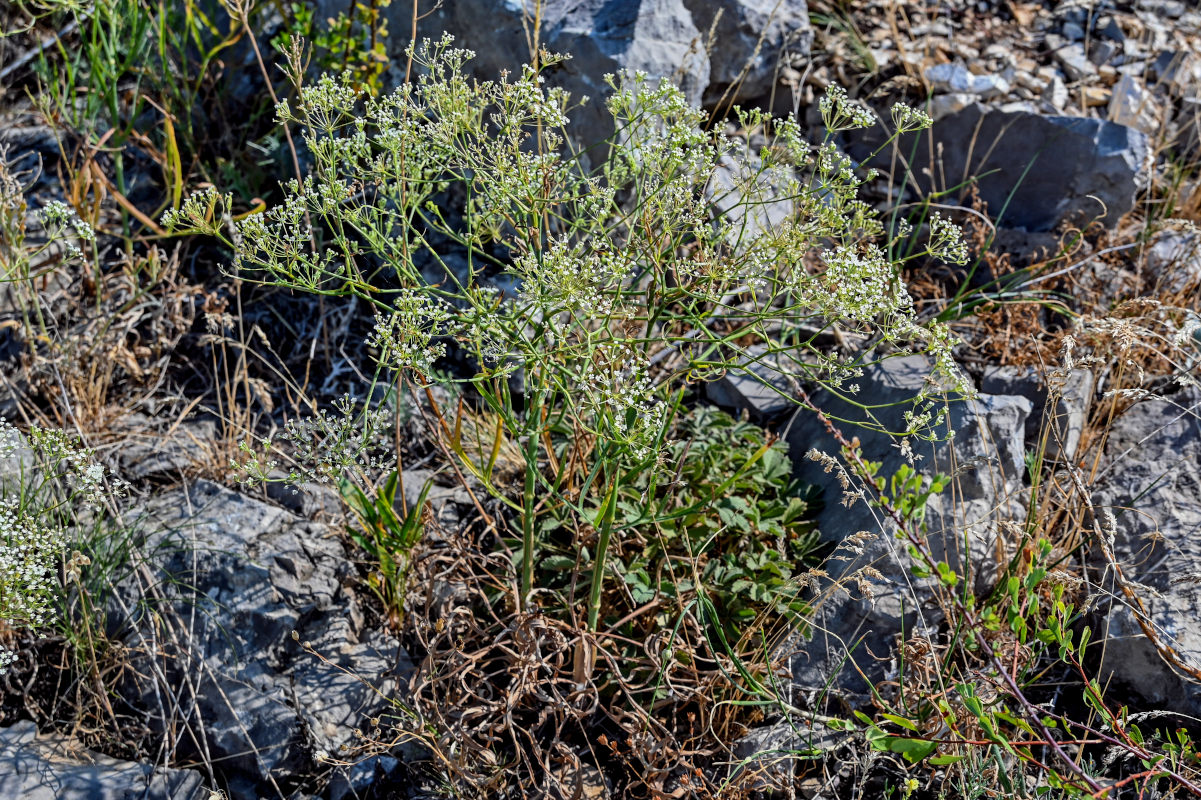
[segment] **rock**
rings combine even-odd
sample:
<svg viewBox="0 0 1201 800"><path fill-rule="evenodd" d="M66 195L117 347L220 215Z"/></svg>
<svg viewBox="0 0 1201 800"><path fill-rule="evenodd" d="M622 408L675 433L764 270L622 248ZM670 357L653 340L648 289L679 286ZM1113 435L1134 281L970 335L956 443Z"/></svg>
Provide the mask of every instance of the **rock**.
<svg viewBox="0 0 1201 800"><path fill-rule="evenodd" d="M771 357L763 346L756 345L749 348L741 360L744 365L742 369L731 369L718 379L705 384L706 397L712 402L736 416L746 410L751 419L761 422L768 421L795 406L796 380L785 374L786 366L782 359Z"/></svg>
<svg viewBox="0 0 1201 800"><path fill-rule="evenodd" d="M1065 110L1070 99L1069 91L1061 78L1055 74L1050 80L1042 95L1045 100L1058 111Z"/></svg>
<svg viewBox="0 0 1201 800"><path fill-rule="evenodd" d="M457 45L475 50L478 56L469 65L478 77L495 80L502 70L514 71L530 57L522 15L540 9L542 42L551 51L571 54L571 60L547 73L548 83L565 87L576 100L585 95L593 99L588 106L573 113L573 132L589 145L613 132L602 101L609 91L602 76L642 70L653 80L674 78L692 103L746 103L768 96L772 88L776 67L783 55L806 56L812 39L805 0L549 0L536 4L531 0L460 0L434 5L421 19L419 35L436 39L445 31L455 35ZM386 11L391 31L409 30L408 9L394 3ZM390 42L391 58L403 61L407 36L395 36ZM331 14L343 8L342 0L324 0ZM715 38L706 43L711 29Z"/></svg>
<svg viewBox="0 0 1201 800"><path fill-rule="evenodd" d="M33 722L23 721L0 730L0 797L24 800L206 800L209 796L199 772L158 767L142 762L123 761L88 751L77 741L61 736L49 735L39 736Z"/></svg>
<svg viewBox="0 0 1201 800"><path fill-rule="evenodd" d="M1112 95L1111 90L1103 87L1091 86L1081 88L1080 95L1084 107L1089 108L1109 105Z"/></svg>
<svg viewBox="0 0 1201 800"><path fill-rule="evenodd" d="M964 64L948 64L931 65L925 72L926 79L932 84L936 91L974 94L986 99L1007 95L1010 90L1010 83L999 75L974 75Z"/></svg>
<svg viewBox="0 0 1201 800"><path fill-rule="evenodd" d="M1075 82L1093 77L1096 73L1096 66L1089 60L1082 44L1072 44L1055 51L1055 58L1069 80Z"/></svg>
<svg viewBox="0 0 1201 800"><path fill-rule="evenodd" d="M1149 70L1149 80L1165 87L1175 94L1195 94L1201 77L1201 61L1193 53L1185 51L1164 51L1153 61Z"/></svg>
<svg viewBox="0 0 1201 800"><path fill-rule="evenodd" d="M761 159L753 156L747 158L726 154L721 157L706 188L706 193L716 209L732 226L730 244L735 247L782 228L795 214L793 202L787 196L787 189L780 185L782 177L764 169Z"/></svg>
<svg viewBox="0 0 1201 800"><path fill-rule="evenodd" d="M404 487L405 508L411 509L416 505L427 482L431 485L426 497L426 501L440 527L447 531L453 531L459 528L463 510L474 509L470 496L461 486L449 487L438 484L435 471L424 469L403 470L402 476ZM398 514L403 511L397 498Z"/></svg>
<svg viewBox="0 0 1201 800"><path fill-rule="evenodd" d="M837 455L837 446L813 412L801 407L789 423L786 435L798 480L821 487L826 504L816 519L824 541L837 545L861 530L874 536L824 563L830 581L850 581L851 594L830 592L830 583L818 588L827 592L814 615L815 638L802 644L795 637L786 644L796 689L805 692L819 690L828 682L842 693L861 697L870 691L857 672L841 662L847 652L873 684L884 678L885 663L899 633L927 632L939 620L926 583L913 577L905 543L897 540L891 523L883 524L878 511L860 499L848 507L840 503L842 492L837 473L825 473L823 465L805 457L810 448ZM1026 397L981 395L974 399L949 403L948 420L939 430L955 432L951 442L910 441L921 474L955 474L954 489L932 497L926 511L927 537L935 560L943 560L978 588L986 588L996 576L997 520L1021 514L1021 503L1014 495L1024 477L1025 425L1033 406ZM859 397L871 404L877 423L888 430L904 430L909 401L926 385L931 366L924 356L893 357L864 370ZM890 478L906 460L892 437L850 424L867 420L865 410L820 391L813 402L832 417L851 421L839 424L845 436L859 437L863 459L882 463L877 475ZM874 597L865 597L853 576L866 565L878 570L881 576L869 586Z"/></svg>
<svg viewBox="0 0 1201 800"><path fill-rule="evenodd" d="M343 503L336 489L329 485L310 481L297 484L287 483L285 474L277 471L269 475L269 480L264 486L265 493L269 499L296 515L308 519L328 522L341 519L345 516Z"/></svg>
<svg viewBox="0 0 1201 800"><path fill-rule="evenodd" d="M397 759L387 756L372 756L336 773L330 782L327 791L330 800L357 800L362 797L370 795L371 787L378 782L387 780L399 767L400 763Z"/></svg>
<svg viewBox="0 0 1201 800"><path fill-rule="evenodd" d="M1142 10L1170 19L1178 19L1185 13L1187 6L1180 0L1138 0L1137 7Z"/></svg>
<svg viewBox="0 0 1201 800"><path fill-rule="evenodd" d="M752 102L767 97L772 90L778 64L787 62L792 58L808 56L813 39L806 0L683 0L685 7L691 12L693 24L704 37L714 34L709 52L710 70L702 99L706 107Z"/></svg>
<svg viewBox="0 0 1201 800"><path fill-rule="evenodd" d="M1099 18L1094 28L1094 30L1099 36L1111 41L1121 44L1126 41L1126 37L1121 27L1113 16L1106 16Z"/></svg>
<svg viewBox="0 0 1201 800"><path fill-rule="evenodd" d="M928 111L932 119L936 122L942 118L960 111L976 102L978 98L974 95L963 93L937 94L930 99Z"/></svg>
<svg viewBox="0 0 1201 800"><path fill-rule="evenodd" d="M1147 400L1132 407L1112 424L1106 448L1106 466L1093 501L1103 519L1109 512L1115 516L1114 551L1124 573L1147 608L1150 625L1186 665L1201 670L1201 511L1201 389L1189 388L1169 398ZM1133 611L1122 601L1120 588L1107 586L1120 599L1111 604L1106 624L1094 636L1095 641L1105 636L1099 681L1115 679L1158 707L1195 715L1201 714L1201 697L1192 683L1171 668L1143 632Z"/></svg>
<svg viewBox="0 0 1201 800"><path fill-rule="evenodd" d="M915 153L909 178L921 184L922 191L941 190L979 175L976 185L997 226L1038 232L1053 230L1063 222L1085 222L1098 217L1111 228L1134 206L1135 195L1147 180L1146 166L1150 151L1146 134L1112 122L1084 118L1001 111L976 104L943 119L927 133L906 135L899 142L900 153ZM879 134L870 132L848 142L847 149L853 157L866 160L879 145ZM870 164L884 170L891 169L887 151ZM933 136L934 144L923 141L915 145L912 136ZM939 152L937 168L931 170L929 152ZM932 183L931 174L946 176L946 182Z"/></svg>
<svg viewBox="0 0 1201 800"><path fill-rule="evenodd" d="M1089 60L1099 68L1108 64L1119 51L1119 46L1117 43L1103 39L1098 39L1093 44L1089 51Z"/></svg>
<svg viewBox="0 0 1201 800"><path fill-rule="evenodd" d="M1108 106L1108 119L1117 124L1126 126L1152 136L1158 132L1162 123L1162 110L1158 102L1137 77L1124 74L1113 87L1113 93Z"/></svg>
<svg viewBox="0 0 1201 800"><path fill-rule="evenodd" d="M1027 419L1025 430L1025 446L1028 452L1038 452L1045 431L1046 437L1044 455L1045 459L1070 461L1075 457L1091 403L1095 379L1090 370L1076 369L1066 374L1045 374L1033 367L992 366L985 369L980 390L988 394L1015 395L1024 397L1031 401L1033 412ZM1053 408L1048 408L1049 394L1048 379L1056 386Z"/></svg>
<svg viewBox="0 0 1201 800"><path fill-rule="evenodd" d="M798 764L811 761L814 755L830 753L854 734L831 730L819 722L798 719L794 722L784 721L752 730L733 744L734 763L731 768L730 783L742 789L757 792L787 792L795 783ZM747 786L742 782L749 778L751 784Z"/></svg>
<svg viewBox="0 0 1201 800"><path fill-rule="evenodd" d="M354 732L392 691L409 664L406 654L389 635L363 630L358 604L342 584L350 579L350 564L333 530L202 480L189 488L162 493L129 520L143 535L150 580L123 583L110 619L128 621L132 609L153 608L155 623L138 616L120 632L131 653L131 671L120 691L123 700L146 716L160 731L180 731L168 747L183 757L210 760L230 787L231 800L274 795L273 783L316 771L312 754L355 743ZM179 708L164 719L158 698L164 690L179 696ZM180 727L177 714L186 714L193 722ZM325 660L305 652L304 641Z"/></svg>
<svg viewBox="0 0 1201 800"><path fill-rule="evenodd" d="M1085 38L1085 32L1082 26L1075 22L1069 21L1063 25L1061 31L1063 36L1070 42L1079 42Z"/></svg>
<svg viewBox="0 0 1201 800"><path fill-rule="evenodd" d="M124 426L130 432L114 453L122 476L130 480L179 480L187 473L203 465L206 459L214 460L213 449L218 437L216 425L212 420L189 421L173 427L168 436L155 431L152 420L140 415L135 419L126 420Z"/></svg>
<svg viewBox="0 0 1201 800"><path fill-rule="evenodd" d="M1144 254L1147 269L1155 276L1158 283L1172 293L1180 293L1201 283L1201 235L1192 231L1166 231L1157 235Z"/></svg>

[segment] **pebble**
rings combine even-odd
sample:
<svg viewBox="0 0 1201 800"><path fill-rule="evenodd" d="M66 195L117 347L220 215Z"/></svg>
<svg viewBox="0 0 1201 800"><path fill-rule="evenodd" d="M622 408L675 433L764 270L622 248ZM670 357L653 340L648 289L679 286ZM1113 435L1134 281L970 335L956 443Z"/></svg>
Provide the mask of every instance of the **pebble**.
<svg viewBox="0 0 1201 800"><path fill-rule="evenodd" d="M1114 42L1106 40L1095 40L1089 52L1089 58L1092 63L1098 66L1106 64L1118 53L1119 46Z"/></svg>
<svg viewBox="0 0 1201 800"><path fill-rule="evenodd" d="M1074 22L1066 22L1062 28L1062 35L1070 42L1077 42L1082 41L1085 37L1085 32L1082 26Z"/></svg>
<svg viewBox="0 0 1201 800"><path fill-rule="evenodd" d="M1092 77L1096 74L1096 67L1086 56L1083 45L1079 44L1072 44L1058 50L1055 54L1055 58L1062 68L1066 76L1073 82Z"/></svg>
<svg viewBox="0 0 1201 800"><path fill-rule="evenodd" d="M1057 74L1051 78L1048 86L1043 93L1043 99L1049 103L1057 110L1061 111L1065 110L1069 101L1069 95L1068 90L1063 80Z"/></svg>
<svg viewBox="0 0 1201 800"><path fill-rule="evenodd" d="M1108 105L1112 95L1112 91L1107 88L1090 86L1084 87L1081 91L1081 99L1084 106L1088 108Z"/></svg>
<svg viewBox="0 0 1201 800"><path fill-rule="evenodd" d="M1142 131L1150 135L1156 133L1160 126L1161 109L1149 90L1137 79L1128 75L1123 77L1115 84L1108 108L1108 119L1116 123Z"/></svg>
<svg viewBox="0 0 1201 800"><path fill-rule="evenodd" d="M925 77L938 92L953 92L977 95L983 98L1002 96L1009 92L1011 84L1001 75L977 75L961 64L938 64L928 68L925 72Z"/></svg>
<svg viewBox="0 0 1201 800"><path fill-rule="evenodd" d="M1139 9L1170 19L1177 19L1184 15L1186 8L1185 3L1178 0L1140 0L1137 4Z"/></svg>
<svg viewBox="0 0 1201 800"><path fill-rule="evenodd" d="M936 121L944 117L962 110L979 99L973 94L955 92L953 93L935 95L930 101L928 113Z"/></svg>
<svg viewBox="0 0 1201 800"><path fill-rule="evenodd" d="M1098 35L1116 43L1120 44L1126 41L1126 37L1121 27L1113 16L1106 16L1099 18L1094 30Z"/></svg>

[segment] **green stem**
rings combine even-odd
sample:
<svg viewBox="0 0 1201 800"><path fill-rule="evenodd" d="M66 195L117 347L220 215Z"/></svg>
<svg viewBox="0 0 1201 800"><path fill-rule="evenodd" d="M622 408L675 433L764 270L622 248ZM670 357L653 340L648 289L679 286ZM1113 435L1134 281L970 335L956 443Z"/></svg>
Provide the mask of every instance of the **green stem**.
<svg viewBox="0 0 1201 800"><path fill-rule="evenodd" d="M597 629L607 552L611 537L616 505L616 498L619 481L615 477L608 491L599 528L599 536L591 581L588 612L588 629L594 633Z"/></svg>
<svg viewBox="0 0 1201 800"><path fill-rule="evenodd" d="M527 414L527 437L525 457L525 482L523 496L522 531L522 552L521 587L519 599L519 606L523 612L528 610L529 597L532 591L535 541L534 516L534 508L536 501L537 460L539 440L538 433L541 409L541 394L535 393L531 398L531 402Z"/></svg>

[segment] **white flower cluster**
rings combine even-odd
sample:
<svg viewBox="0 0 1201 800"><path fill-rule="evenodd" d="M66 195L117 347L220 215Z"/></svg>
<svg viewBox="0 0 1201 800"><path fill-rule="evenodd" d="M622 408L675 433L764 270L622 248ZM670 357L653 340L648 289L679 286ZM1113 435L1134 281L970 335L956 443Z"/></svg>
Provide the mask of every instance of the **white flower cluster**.
<svg viewBox="0 0 1201 800"><path fill-rule="evenodd" d="M837 84L830 84L826 90L825 96L819 100L819 109L826 128L832 132L846 130L867 128L873 126L878 120L874 112L864 106L849 99L845 90Z"/></svg>
<svg viewBox="0 0 1201 800"><path fill-rule="evenodd" d="M597 421L598 434L628 447L635 459L644 459L651 456L665 419L666 405L654 399L654 384L649 375L649 364L644 354L627 341L608 341L596 348L591 357L580 364L577 376L577 388L584 398L585 406Z"/></svg>
<svg viewBox="0 0 1201 800"><path fill-rule="evenodd" d="M517 260L512 269L522 280L520 295L523 301L545 309L552 309L557 313L581 313L591 319L605 318L613 311L613 291L620 289L629 269L627 263L615 250L592 243L584 244L562 237L551 243L549 247L528 253Z"/></svg>
<svg viewBox="0 0 1201 800"><path fill-rule="evenodd" d="M81 505L99 509L105 506L109 501L125 496L129 486L124 480L112 474L101 464L96 461L93 450L80 446L76 440L61 430L34 427L29 430L30 443L42 462L52 473L64 477L71 493L71 505Z"/></svg>
<svg viewBox="0 0 1201 800"><path fill-rule="evenodd" d="M942 216L936 211L930 219L930 241L927 249L931 255L948 263L965 264L969 259L968 244L964 241L962 229L950 220Z"/></svg>
<svg viewBox="0 0 1201 800"><path fill-rule="evenodd" d="M57 574L59 560L67 545L67 536L61 528L50 526L31 514L15 500L0 499L0 621L13 628L39 628L54 620L59 589Z"/></svg>
<svg viewBox="0 0 1201 800"><path fill-rule="evenodd" d="M5 417L0 416L0 458L6 458L14 454L20 445L20 436L16 429L7 421Z"/></svg>
<svg viewBox="0 0 1201 800"><path fill-rule="evenodd" d="M72 229L79 239L86 242L94 242L96 235L92 227L81 219L73 208L58 200L54 200L47 203L40 211L39 218L46 230L49 238L55 239L65 234L68 228Z"/></svg>
<svg viewBox="0 0 1201 800"><path fill-rule="evenodd" d="M191 195L181 204L179 209L168 209L161 216L160 223L165 230L172 231L186 230L214 235L220 232L232 205L232 194L220 194L214 187L209 186Z"/></svg>
<svg viewBox="0 0 1201 800"><path fill-rule="evenodd" d="M896 132L900 134L928 129L933 124L933 120L926 112L902 103L895 103L891 109L891 117Z"/></svg>
<svg viewBox="0 0 1201 800"><path fill-rule="evenodd" d="M299 471L290 475L291 479L303 478L323 483L335 482L350 474L366 475L386 471L394 463L395 455L387 452L385 437L390 416L387 408L370 409L362 407L348 395L334 403L334 415L321 409L312 417L288 421L278 438L292 445L293 457L299 466Z"/></svg>
<svg viewBox="0 0 1201 800"><path fill-rule="evenodd" d="M858 247L840 246L822 253L826 268L822 278L823 293L813 300L823 305L831 315L866 323L873 322L883 315L904 312L911 308L911 300L903 285L896 278L893 267L880 247L872 243Z"/></svg>
<svg viewBox="0 0 1201 800"><path fill-rule="evenodd" d="M435 339L448 333L448 324L453 318L449 305L430 295L416 290L401 290L393 302L393 310L387 314L376 312L374 329L367 341L368 346L379 351L376 360L380 365L396 370L409 369L427 378L432 374L434 362L446 354L446 344Z"/></svg>
<svg viewBox="0 0 1201 800"><path fill-rule="evenodd" d="M40 221L44 227L47 240L51 242L62 242L65 246L67 257L73 259L83 259L84 255L76 242L95 243L96 235L92 227L80 218L74 209L62 201L54 200L46 204L39 212Z"/></svg>

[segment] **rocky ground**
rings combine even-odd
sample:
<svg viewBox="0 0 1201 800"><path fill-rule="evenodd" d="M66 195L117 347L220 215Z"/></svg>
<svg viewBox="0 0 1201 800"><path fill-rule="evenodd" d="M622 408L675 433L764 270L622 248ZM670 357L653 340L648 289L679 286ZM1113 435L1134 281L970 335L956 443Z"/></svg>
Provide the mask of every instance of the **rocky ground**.
<svg viewBox="0 0 1201 800"><path fill-rule="evenodd" d="M937 123L932 136L874 157L869 138L847 138L838 144L863 164L896 171L899 152L914 180L904 190L886 181L875 191L881 208L931 197L977 227L988 274L973 277L993 316L963 317L961 361L980 393L949 410L953 441L916 444L923 472L954 474L955 492L934 499L927 520L935 552L984 594L1017 550L1011 533L1025 518L1031 492L1046 503L1045 529L1103 530L1107 543L1064 553L1060 568L1081 586L1081 604L1104 647L1096 677L1137 708L1183 719L1201 717L1201 580L1196 573L1201 505L1201 394L1175 378L1198 373L1150 340L1153 323L1131 314L1123 331L1096 318L1078 334L1083 364L1063 363L1069 320L1031 304L1006 312L1007 295L1035 285L1079 301L1073 311L1092 320L1141 294L1197 312L1201 235L1184 223L1201 211L1201 12L1177 0L830 4L657 0L636 4L546 2L542 30L548 47L575 55L554 78L577 94L602 95L599 75L627 68L678 78L692 99L716 110L751 101L814 125L816 96L834 82L883 110L896 99L924 102ZM26 697L53 683L41 660L54 642L38 641L4 679L0 716L0 797L208 799L218 789L231 799L434 797L439 789L408 768L447 744L434 734L393 742L377 728L381 712L401 716L430 665L380 616L335 490L314 483L249 494L222 483L230 454L223 421L206 399L208 413L156 414L152 403L112 421L100 454L136 488L121 516L136 533L138 556L114 587L104 615L123 662L107 676L109 713L130 735L119 744L85 725L67 726ZM827 502L816 523L830 549L864 529L874 538L823 567L830 582L871 566L873 592L835 595L817 609L813 636L783 636L775 651L794 703L822 720L873 706L873 690L898 681L897 641L935 640L943 619L933 583L913 580L907 555L876 508ZM731 756L712 760L713 786L750 764L810 797L850 796L856 785L844 770L782 753L815 747L836 755L854 747L849 733L818 721L805 731L768 713L728 742ZM812 447L838 448L823 420L783 399L797 388L731 374L707 386L708 401L754 419L787 440L797 477L835 499L842 491L836 475L806 457ZM469 0L443 4L419 21L423 32L449 30L480 54L475 67L490 74L521 60L525 41L519 4ZM469 480L459 481L427 440L403 478L411 504L428 478L434 560L455 551L454 536L480 512ZM203 356L201 313L235 312L229 296L181 277L171 300L138 312L128 328ZM12 97L0 138L12 160L44 161L33 203L70 192L50 166L63 157L28 104ZM887 360L861 379L863 393L879 403L907 398L922 388L929 364L915 357ZM602 798L618 793L577 758L531 795ZM904 461L891 438L861 432L862 455L891 475ZM419 592L453 619L457 584L428 576ZM177 389L191 384L163 352L129 350L140 374L161 361ZM396 1L388 8L395 73L411 9ZM37 387L20 385L14 370L0 411L15 420ZM912 275L919 297L934 298L960 276ZM849 426L860 412L827 393L813 403ZM1033 488L1028 454L1042 452L1051 489ZM0 487L29 467L20 452L0 465ZM576 122L579 135L607 134L586 112ZM1196 352L1197 328L1173 316L1187 333L1176 345ZM1088 489L1079 495L1068 466L1088 474ZM333 368L326 384L335 389L354 378ZM1137 362L1147 380L1133 384L1123 365ZM0 294L0 322L17 318ZM162 408L188 408L188 398L170 397ZM0 337L0 357L19 343Z"/></svg>

